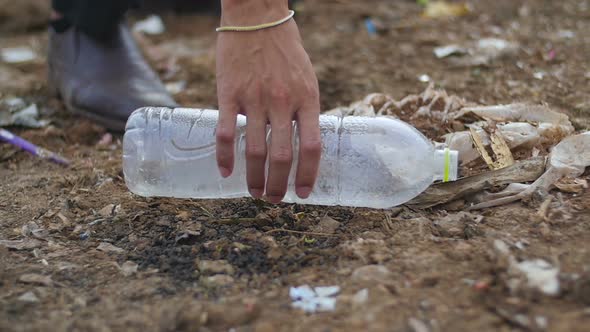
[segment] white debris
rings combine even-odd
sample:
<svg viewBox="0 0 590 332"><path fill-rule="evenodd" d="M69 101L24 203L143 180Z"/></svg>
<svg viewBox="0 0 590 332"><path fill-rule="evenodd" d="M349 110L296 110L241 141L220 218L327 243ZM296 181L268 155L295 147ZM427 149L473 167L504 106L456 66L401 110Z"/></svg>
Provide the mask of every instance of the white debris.
<svg viewBox="0 0 590 332"><path fill-rule="evenodd" d="M174 95L178 94L182 92L186 89L187 83L186 81L178 81L176 82L170 82L165 84L165 87L167 91L168 92L173 95Z"/></svg>
<svg viewBox="0 0 590 332"><path fill-rule="evenodd" d="M527 278L527 282L529 287L538 289L542 292L548 295L558 295L560 288L558 277L559 275L559 269L553 266L545 260L539 259L535 259L533 260L527 260L516 264L515 267L523 273Z"/></svg>
<svg viewBox="0 0 590 332"><path fill-rule="evenodd" d="M438 47L434 49L434 53L437 58L443 58L448 57L454 55L463 55L468 53L468 49L465 48L455 44L451 44L453 45L448 45L440 47Z"/></svg>
<svg viewBox="0 0 590 332"><path fill-rule="evenodd" d="M39 128L44 127L48 125L50 121L46 120L38 120L39 114L38 108L36 104L32 104L28 107L15 111L13 107L9 107L9 111L4 111L0 111L0 126L13 126L11 125L33 128ZM10 102L17 106L20 101L19 99L12 99ZM3 105L9 105L5 101ZM10 111L11 109L14 111Z"/></svg>
<svg viewBox="0 0 590 332"><path fill-rule="evenodd" d="M154 35L162 34L165 30L165 26L162 20L159 16L155 15L151 15L145 19L137 22L132 29L137 32L142 32L147 34Z"/></svg>
<svg viewBox="0 0 590 332"><path fill-rule="evenodd" d="M291 307L301 309L308 313L323 312L334 311L335 309L337 300L335 296L340 292L340 286L316 287L312 289L309 285L302 285L304 286L290 288L289 294L293 302Z"/></svg>
<svg viewBox="0 0 590 332"><path fill-rule="evenodd" d="M538 71L534 73L533 72L533 76L535 79L542 80L543 80L547 73L543 71Z"/></svg>
<svg viewBox="0 0 590 332"><path fill-rule="evenodd" d="M5 48L0 51L0 56L2 60L7 63L23 63L32 61L36 59L37 57L36 53L32 49L28 47L15 47L13 48Z"/></svg>
<svg viewBox="0 0 590 332"><path fill-rule="evenodd" d="M423 74L419 76L418 79L420 82L427 83L431 81L431 80L430 76L426 74Z"/></svg>
<svg viewBox="0 0 590 332"><path fill-rule="evenodd" d="M340 291L340 287L338 286L329 286L325 287L315 287L314 289L317 296L322 297L329 297L336 296Z"/></svg>

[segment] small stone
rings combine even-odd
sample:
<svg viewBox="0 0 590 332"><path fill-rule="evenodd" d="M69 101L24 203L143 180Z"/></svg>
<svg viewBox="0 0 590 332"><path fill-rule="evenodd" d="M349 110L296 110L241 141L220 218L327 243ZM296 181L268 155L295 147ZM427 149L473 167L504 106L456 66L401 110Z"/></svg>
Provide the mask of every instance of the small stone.
<svg viewBox="0 0 590 332"><path fill-rule="evenodd" d="M30 291L21 295L18 299L20 301L31 303L35 303L39 302L39 300L35 294L31 291Z"/></svg>
<svg viewBox="0 0 590 332"><path fill-rule="evenodd" d="M126 261L126 262L122 264L120 269L122 273L125 277L128 277L136 273L137 273L138 268L138 264L134 262L130 261Z"/></svg>
<svg viewBox="0 0 590 332"><path fill-rule="evenodd" d="M19 281L23 283L40 285L48 287L53 286L53 282L50 276L48 276L37 274L24 274L20 276Z"/></svg>
<svg viewBox="0 0 590 332"><path fill-rule="evenodd" d="M180 211L176 216L179 220L186 221L190 220L190 215L189 211Z"/></svg>
<svg viewBox="0 0 590 332"><path fill-rule="evenodd" d="M235 271L232 265L225 260L201 260L197 262L197 266L199 271L203 274L208 275L223 274L232 275Z"/></svg>
<svg viewBox="0 0 590 332"><path fill-rule="evenodd" d="M340 225L340 223L327 215L322 218L318 224L311 227L311 231L319 233L323 233L332 234L336 232Z"/></svg>
<svg viewBox="0 0 590 332"><path fill-rule="evenodd" d="M379 265L368 265L357 268L353 271L352 276L353 281L364 281L381 282L381 283L389 281L393 276L391 272L385 266Z"/></svg>
<svg viewBox="0 0 590 332"><path fill-rule="evenodd" d="M106 218L112 216L114 212L115 206L114 204L108 204L100 210L98 212L99 215Z"/></svg>
<svg viewBox="0 0 590 332"><path fill-rule="evenodd" d="M115 246L111 244L106 242L101 242L97 248L97 250L102 251L108 253L123 253L126 251L125 250Z"/></svg>
<svg viewBox="0 0 590 332"><path fill-rule="evenodd" d="M234 283L234 278L230 277L232 276L222 274L218 274L218 275L209 276L204 278L203 280L207 285L220 287L229 286L229 285Z"/></svg>

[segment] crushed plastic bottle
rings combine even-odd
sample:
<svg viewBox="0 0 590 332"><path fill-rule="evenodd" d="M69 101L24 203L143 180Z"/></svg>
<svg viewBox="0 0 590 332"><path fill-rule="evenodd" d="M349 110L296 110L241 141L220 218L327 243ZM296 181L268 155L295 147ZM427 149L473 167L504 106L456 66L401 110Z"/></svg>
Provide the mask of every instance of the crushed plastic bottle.
<svg viewBox="0 0 590 332"><path fill-rule="evenodd" d="M322 154L317 182L309 198L304 200L296 196L294 182L298 151L298 129L294 122L293 139L294 160L285 202L321 205L335 205L380 208L389 208L406 202L421 193L435 180L453 181L457 178L458 155L455 150L435 150L433 144L415 128L401 121L383 117L344 117L321 115L320 120L322 143ZM215 151L215 133L219 111L181 108L174 109L149 107L136 110L128 120L123 145L123 168L127 186L133 193L143 196L210 199L215 198L233 198L249 196L246 181L245 139L246 117L239 115L237 120L234 173L224 180L218 172Z"/></svg>

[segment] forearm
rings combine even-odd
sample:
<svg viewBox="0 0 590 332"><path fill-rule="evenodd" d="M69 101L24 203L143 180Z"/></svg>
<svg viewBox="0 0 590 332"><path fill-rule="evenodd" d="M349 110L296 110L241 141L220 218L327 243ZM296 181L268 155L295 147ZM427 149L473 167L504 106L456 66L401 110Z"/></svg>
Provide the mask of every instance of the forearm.
<svg viewBox="0 0 590 332"><path fill-rule="evenodd" d="M242 25L240 26L255 25L275 21L288 15L288 0L221 0L222 10L221 25Z"/></svg>

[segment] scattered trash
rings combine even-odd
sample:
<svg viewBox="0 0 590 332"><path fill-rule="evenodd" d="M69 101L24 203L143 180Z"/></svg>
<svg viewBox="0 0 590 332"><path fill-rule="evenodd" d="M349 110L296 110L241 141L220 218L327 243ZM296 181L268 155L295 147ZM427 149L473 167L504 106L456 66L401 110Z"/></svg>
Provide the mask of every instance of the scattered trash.
<svg viewBox="0 0 590 332"><path fill-rule="evenodd" d="M435 56L440 59L444 58L448 58L451 64L463 67L488 65L495 60L498 59L515 55L519 49L519 45L502 39L494 38L485 38L474 42L463 45L452 44L434 48L434 52Z"/></svg>
<svg viewBox="0 0 590 332"><path fill-rule="evenodd" d="M377 35L377 29L374 22L371 18L366 18L364 22L366 30L370 36L374 36Z"/></svg>
<svg viewBox="0 0 590 332"><path fill-rule="evenodd" d="M292 307L301 309L307 313L324 312L334 311L336 307L336 296L340 291L340 286L318 287L312 289L309 285L304 285L299 287L291 287L289 293L292 300Z"/></svg>
<svg viewBox="0 0 590 332"><path fill-rule="evenodd" d="M40 285L48 287L50 287L54 284L50 276L48 276L37 274L32 273L30 274L24 274L19 277L19 281L26 284L31 284Z"/></svg>
<svg viewBox="0 0 590 332"><path fill-rule="evenodd" d="M185 90L187 86L187 82L185 81L178 81L176 82L170 82L165 84L165 87L167 91L171 94L175 95L180 93L184 91Z"/></svg>
<svg viewBox="0 0 590 332"><path fill-rule="evenodd" d="M459 45L452 44L450 45L443 46L441 47L437 47L434 49L434 53L437 58L445 58L454 55L463 55L468 54L469 50Z"/></svg>
<svg viewBox="0 0 590 332"><path fill-rule="evenodd" d="M164 23L160 17L156 15L151 15L145 19L137 22L133 27L133 31L140 32L151 35L157 35L161 34L165 32L165 27Z"/></svg>
<svg viewBox="0 0 590 332"><path fill-rule="evenodd" d="M62 157L57 154L45 149L35 145L32 143L6 130L0 128L0 141L4 141L15 146L20 148L40 158L49 160L56 163L63 165L69 165L70 161Z"/></svg>
<svg viewBox="0 0 590 332"><path fill-rule="evenodd" d="M97 248L96 249L100 251L102 251L106 253L116 253L118 254L123 253L126 251L124 249L117 247L107 242L101 242Z"/></svg>
<svg viewBox="0 0 590 332"><path fill-rule="evenodd" d="M543 80L547 73L543 71L538 71L534 73L533 72L533 77L538 80Z"/></svg>
<svg viewBox="0 0 590 332"><path fill-rule="evenodd" d="M487 208L511 203L531 196L536 190L541 189L548 191L553 184L564 177L571 177L575 178L583 174L586 167L590 166L590 154L586 152L590 150L590 132L585 132L580 134L568 137L563 140L552 149L545 172L532 184L527 186L520 192L516 194L480 203L468 208L472 210Z"/></svg>
<svg viewBox="0 0 590 332"><path fill-rule="evenodd" d="M18 297L19 302L20 301L30 303L35 303L39 302L39 300L37 296L31 291L29 291Z"/></svg>
<svg viewBox="0 0 590 332"><path fill-rule="evenodd" d="M430 76L426 74L423 74L419 76L418 79L420 82L427 83L431 81L431 80Z"/></svg>
<svg viewBox="0 0 590 332"><path fill-rule="evenodd" d="M36 59L37 55L31 48L27 47L16 47L12 48L5 48L0 50L0 57L3 61L7 63L14 64L30 62Z"/></svg>
<svg viewBox="0 0 590 332"><path fill-rule="evenodd" d="M470 11L467 4L461 3L451 3L444 1L429 1L425 4L425 8L422 15L423 17L430 18L455 17L467 15Z"/></svg>
<svg viewBox="0 0 590 332"><path fill-rule="evenodd" d="M0 126L21 126L31 128L39 128L47 126L50 122L49 120L38 120L39 114L38 108L36 104L32 104L27 107L19 103L23 101L18 98L13 98L3 102L0 106Z"/></svg>
<svg viewBox="0 0 590 332"><path fill-rule="evenodd" d="M555 296L560 293L559 268L542 259L523 260L519 262L512 254L508 245L502 240L496 239L493 243L494 250L497 256L498 263L505 270L505 274L500 275L512 293L517 293L527 289L537 291L549 296Z"/></svg>
<svg viewBox="0 0 590 332"><path fill-rule="evenodd" d="M520 262L513 265L514 268L521 272L526 276L529 287L538 289L548 295L557 295L560 289L558 275L559 277L559 269L553 266L545 260L539 259L534 259Z"/></svg>

